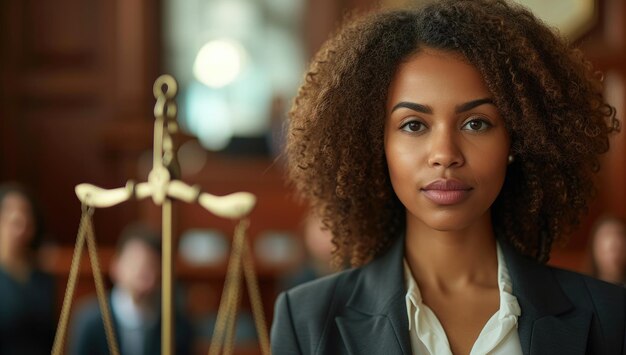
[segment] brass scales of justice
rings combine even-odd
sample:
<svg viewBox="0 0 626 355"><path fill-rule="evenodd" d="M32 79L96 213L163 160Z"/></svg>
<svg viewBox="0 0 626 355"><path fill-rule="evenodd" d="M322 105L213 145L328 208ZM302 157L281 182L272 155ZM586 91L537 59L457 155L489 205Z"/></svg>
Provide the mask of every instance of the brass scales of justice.
<svg viewBox="0 0 626 355"><path fill-rule="evenodd" d="M120 355L101 272L92 220L94 209L114 206L132 198L141 199L151 197L155 204L162 206L162 259L161 350L163 355L172 355L175 342L173 328L173 259L172 236L172 201L176 199L189 203L198 203L205 209L217 216L239 221L235 229L222 295L220 301L216 323L209 350L209 355L231 354L233 350L236 316L241 296L240 287L244 277L246 282L262 355L270 355L268 334L256 275L249 246L245 238L249 222L246 218L256 204L256 196L247 192L238 192L223 196L217 196L202 192L199 186L190 186L175 178L173 166L176 153L172 136L179 129L176 121L177 107L174 98L177 92L177 83L171 75L162 75L155 81L153 90L156 101L154 112L155 119L154 130L153 165L146 182L136 183L128 180L125 187L113 189L103 189L90 184L80 184L75 187L75 192L82 205L82 213L65 294L51 355L62 355L81 256L86 242L110 355Z"/></svg>

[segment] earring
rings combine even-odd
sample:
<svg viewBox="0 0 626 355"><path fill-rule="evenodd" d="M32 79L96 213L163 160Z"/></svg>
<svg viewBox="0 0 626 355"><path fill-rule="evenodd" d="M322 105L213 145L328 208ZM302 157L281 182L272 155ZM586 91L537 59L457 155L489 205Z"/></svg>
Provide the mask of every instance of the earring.
<svg viewBox="0 0 626 355"><path fill-rule="evenodd" d="M513 163L515 159L513 155L511 153L508 157L508 164L509 164Z"/></svg>

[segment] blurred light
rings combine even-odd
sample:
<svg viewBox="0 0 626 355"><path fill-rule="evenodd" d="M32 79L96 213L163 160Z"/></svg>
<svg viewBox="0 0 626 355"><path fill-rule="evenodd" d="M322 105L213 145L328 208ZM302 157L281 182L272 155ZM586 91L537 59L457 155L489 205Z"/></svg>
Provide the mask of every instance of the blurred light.
<svg viewBox="0 0 626 355"><path fill-rule="evenodd" d="M233 113L225 97L225 93L215 89L210 88L197 82L190 84L186 97L187 115L185 122L186 127L190 132L194 132L203 147L215 151L220 150L227 146L233 135L232 117Z"/></svg>
<svg viewBox="0 0 626 355"><path fill-rule="evenodd" d="M302 257L303 252L301 244L296 241L299 239L289 232L275 231L265 231L254 240L254 251L259 260L263 263L268 264L296 264Z"/></svg>
<svg viewBox="0 0 626 355"><path fill-rule="evenodd" d="M243 41L251 36L256 37L256 33L264 27L264 17L261 9L256 1L242 0L212 0L210 1L203 1L204 11L200 10L198 14L201 20L201 24L209 31L216 34L220 37L236 38Z"/></svg>
<svg viewBox="0 0 626 355"><path fill-rule="evenodd" d="M185 232L182 236L179 243L179 252L185 260L189 263L198 265L215 264L225 261L227 257L229 249L226 236L220 231L213 229L192 229Z"/></svg>
<svg viewBox="0 0 626 355"><path fill-rule="evenodd" d="M201 48L196 57L193 68L194 75L198 81L210 87L219 88L227 85L234 81L241 72L243 68L246 54L244 48L236 41L224 39L210 41Z"/></svg>
<svg viewBox="0 0 626 355"><path fill-rule="evenodd" d="M178 160L181 167L182 175L185 176L195 175L201 171L205 165L207 160L207 154L203 147L195 140L189 140L180 146L178 150Z"/></svg>
<svg viewBox="0 0 626 355"><path fill-rule="evenodd" d="M555 26L561 34L572 40L585 33L596 21L596 0L562 0L556 1L534 0L514 0L525 6L529 9L537 16L551 26Z"/></svg>
<svg viewBox="0 0 626 355"><path fill-rule="evenodd" d="M282 20L290 23L297 23L303 18L302 14L305 3L305 1L301 0L264 0L268 7L268 11Z"/></svg>
<svg viewBox="0 0 626 355"><path fill-rule="evenodd" d="M301 74L306 70L304 66L305 60L302 55L301 47L296 36L292 33L284 30L276 26L267 26L262 35L266 40L264 43L263 50L258 56L263 69L269 74L272 86L271 90L284 97L290 97L296 92L302 78Z"/></svg>
<svg viewBox="0 0 626 355"><path fill-rule="evenodd" d="M269 125L269 121L268 117L271 97L273 91L270 80L269 73L256 63L251 60L245 71L237 81L228 87L228 104L232 114L230 118L235 136L245 136L250 137L262 135L267 131Z"/></svg>

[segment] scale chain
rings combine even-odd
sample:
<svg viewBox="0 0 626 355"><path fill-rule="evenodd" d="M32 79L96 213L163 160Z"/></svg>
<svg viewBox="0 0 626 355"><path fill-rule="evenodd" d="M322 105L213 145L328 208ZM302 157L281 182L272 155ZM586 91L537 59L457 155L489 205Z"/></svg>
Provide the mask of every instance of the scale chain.
<svg viewBox="0 0 626 355"><path fill-rule="evenodd" d="M58 325L51 354L54 355L61 355L63 348L68 326L69 317L78 278L77 278L84 245L86 240L96 289L98 301L101 309L109 350L111 355L119 355L119 351L112 324L109 307L104 289L97 251L92 222L93 208L83 205L82 211L82 215L70 268L70 272Z"/></svg>

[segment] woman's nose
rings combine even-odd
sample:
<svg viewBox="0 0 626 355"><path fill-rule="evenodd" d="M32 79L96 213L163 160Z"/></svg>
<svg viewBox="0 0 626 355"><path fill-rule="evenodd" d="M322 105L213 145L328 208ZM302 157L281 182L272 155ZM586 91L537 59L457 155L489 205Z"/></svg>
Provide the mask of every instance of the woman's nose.
<svg viewBox="0 0 626 355"><path fill-rule="evenodd" d="M438 132L433 132L431 135L431 147L428 162L429 166L446 168L459 167L463 165L465 161L461 150L456 140L455 134L449 130L442 129Z"/></svg>

